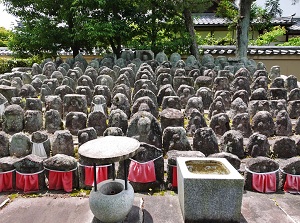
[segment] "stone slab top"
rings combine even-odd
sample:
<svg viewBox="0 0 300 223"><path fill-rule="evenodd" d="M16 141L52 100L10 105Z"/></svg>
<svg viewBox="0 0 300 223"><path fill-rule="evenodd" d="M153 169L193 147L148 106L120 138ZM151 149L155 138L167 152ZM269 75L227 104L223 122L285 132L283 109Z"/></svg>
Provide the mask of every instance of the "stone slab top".
<svg viewBox="0 0 300 223"><path fill-rule="evenodd" d="M140 142L133 138L122 136L105 136L107 137L102 137L89 141L85 143L80 146L78 151L79 155L85 158L98 161L96 163L109 163L118 162L129 158L135 155L137 151L140 146Z"/></svg>

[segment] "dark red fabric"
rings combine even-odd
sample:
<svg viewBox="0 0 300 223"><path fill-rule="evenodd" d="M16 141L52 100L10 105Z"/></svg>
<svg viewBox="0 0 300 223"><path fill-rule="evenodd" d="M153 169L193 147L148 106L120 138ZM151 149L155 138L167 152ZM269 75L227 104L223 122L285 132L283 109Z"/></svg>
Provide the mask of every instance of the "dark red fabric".
<svg viewBox="0 0 300 223"><path fill-rule="evenodd" d="M13 172L9 172L5 173L0 173L0 192L6 191L10 191L12 188L12 180Z"/></svg>
<svg viewBox="0 0 300 223"><path fill-rule="evenodd" d="M133 182L144 183L155 182L156 180L156 176L155 171L154 160L143 163L140 163L133 160L132 159L130 165L129 169L128 180Z"/></svg>
<svg viewBox="0 0 300 223"><path fill-rule="evenodd" d="M96 168L97 184L103 181L108 179L108 167L106 166L99 166L97 167ZM93 186L94 180L94 167L92 166L85 166L85 185Z"/></svg>
<svg viewBox="0 0 300 223"><path fill-rule="evenodd" d="M294 175L288 174L287 173L285 182L284 186L284 190L287 192L295 193L299 193L300 191L300 175Z"/></svg>
<svg viewBox="0 0 300 223"><path fill-rule="evenodd" d="M172 171L172 185L173 187L177 187L178 186L177 177L177 166L173 166Z"/></svg>
<svg viewBox="0 0 300 223"><path fill-rule="evenodd" d="M29 192L38 191L39 189L38 174L25 175L19 174L17 171L16 176L16 188L25 192Z"/></svg>
<svg viewBox="0 0 300 223"><path fill-rule="evenodd" d="M257 174L252 173L252 185L253 189L259 192L266 193L276 192L276 173Z"/></svg>
<svg viewBox="0 0 300 223"><path fill-rule="evenodd" d="M52 190L60 190L62 189L67 192L71 192L72 190L72 186L73 176L72 171L64 172L60 172L49 170L49 179L48 177L49 185L49 189Z"/></svg>

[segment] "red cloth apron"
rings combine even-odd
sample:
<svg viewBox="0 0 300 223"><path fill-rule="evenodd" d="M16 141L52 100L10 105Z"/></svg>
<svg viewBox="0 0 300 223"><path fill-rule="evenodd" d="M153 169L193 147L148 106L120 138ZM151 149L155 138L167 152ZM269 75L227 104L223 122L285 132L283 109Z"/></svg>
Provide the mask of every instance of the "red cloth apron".
<svg viewBox="0 0 300 223"><path fill-rule="evenodd" d="M294 193L299 193L300 191L300 175L296 175L286 174L286 178L284 186L284 191Z"/></svg>
<svg viewBox="0 0 300 223"><path fill-rule="evenodd" d="M108 179L108 167L106 166L100 166L96 167L96 172L97 184L103 181ZM85 185L93 186L94 180L94 167L92 166L85 166Z"/></svg>
<svg viewBox="0 0 300 223"><path fill-rule="evenodd" d="M268 173L258 174L252 173L252 188L257 191L260 192L265 193L269 193L276 192L276 173L274 172L270 173Z"/></svg>
<svg viewBox="0 0 300 223"><path fill-rule="evenodd" d="M58 172L60 171L49 170L49 179L48 177L49 185L49 189L52 190L60 190L62 189L67 192L71 192L72 190L73 175L72 172L74 171Z"/></svg>
<svg viewBox="0 0 300 223"><path fill-rule="evenodd" d="M155 170L154 161L152 160L144 163L140 163L136 161L132 160L131 161L129 168L128 180L134 182L141 183L145 183L154 182L156 181L156 177Z"/></svg>
<svg viewBox="0 0 300 223"><path fill-rule="evenodd" d="M38 177L39 173L25 174L23 174L16 172L16 188L25 192L30 192L37 191L39 190L39 186Z"/></svg>
<svg viewBox="0 0 300 223"><path fill-rule="evenodd" d="M177 166L172 166L172 185L173 187L177 187L178 186L177 177Z"/></svg>
<svg viewBox="0 0 300 223"><path fill-rule="evenodd" d="M0 171L0 192L9 191L12 189L12 185L13 171L7 171L9 172L5 172L1 173Z"/></svg>

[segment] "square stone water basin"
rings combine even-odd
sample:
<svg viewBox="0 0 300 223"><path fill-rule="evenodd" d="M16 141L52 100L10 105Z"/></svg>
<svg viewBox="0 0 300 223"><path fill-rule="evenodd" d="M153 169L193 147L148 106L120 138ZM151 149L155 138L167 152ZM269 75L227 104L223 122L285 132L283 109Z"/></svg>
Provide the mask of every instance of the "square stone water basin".
<svg viewBox="0 0 300 223"><path fill-rule="evenodd" d="M224 158L209 158L177 157L178 191L178 195L182 213L186 223L195 222L238 222L240 221L244 179L234 167Z"/></svg>

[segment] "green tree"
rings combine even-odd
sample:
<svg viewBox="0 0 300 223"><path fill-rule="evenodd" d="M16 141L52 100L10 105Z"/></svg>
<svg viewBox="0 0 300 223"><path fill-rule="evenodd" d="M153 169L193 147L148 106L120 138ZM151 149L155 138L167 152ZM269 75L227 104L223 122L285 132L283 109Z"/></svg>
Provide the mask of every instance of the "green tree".
<svg viewBox="0 0 300 223"><path fill-rule="evenodd" d="M3 27L0 27L0 47L7 47L8 42L11 35L11 31L8 30Z"/></svg>
<svg viewBox="0 0 300 223"><path fill-rule="evenodd" d="M17 52L29 52L32 54L41 54L45 52L55 55L57 50L62 49L69 50L71 47L74 57L78 54L80 49L85 49L89 50L93 47L89 33L84 33L82 20L79 20L82 9L84 5L84 1L71 0L61 1L45 0L41 1L37 0L3 0L6 7L9 12L19 18L20 24L14 31L13 40L10 45L11 49Z"/></svg>

